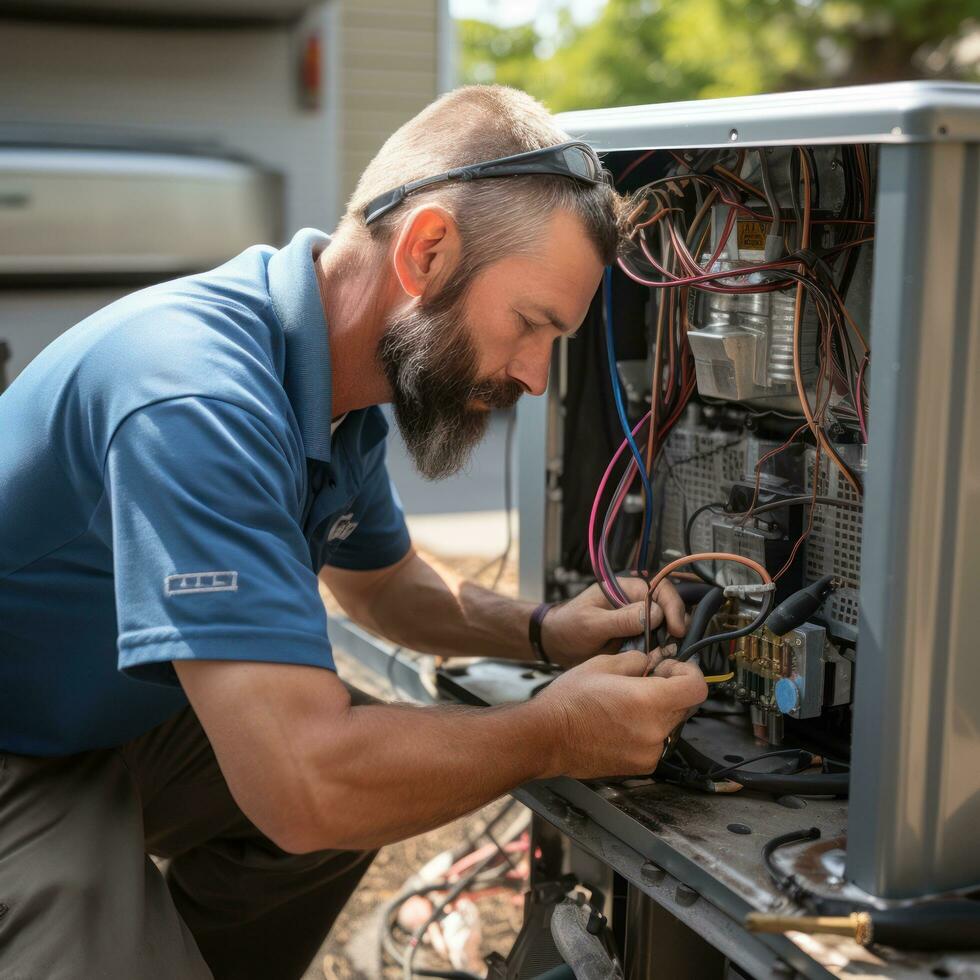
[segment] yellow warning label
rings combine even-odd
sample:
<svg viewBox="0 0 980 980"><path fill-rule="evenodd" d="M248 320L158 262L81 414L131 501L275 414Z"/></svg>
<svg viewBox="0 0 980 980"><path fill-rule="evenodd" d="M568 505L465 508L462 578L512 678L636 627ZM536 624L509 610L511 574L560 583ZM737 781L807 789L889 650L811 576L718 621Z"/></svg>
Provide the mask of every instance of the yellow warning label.
<svg viewBox="0 0 980 980"><path fill-rule="evenodd" d="M737 239L739 250L761 250L765 249L766 233L766 227L764 222L755 220L745 220L739 219L737 223Z"/></svg>

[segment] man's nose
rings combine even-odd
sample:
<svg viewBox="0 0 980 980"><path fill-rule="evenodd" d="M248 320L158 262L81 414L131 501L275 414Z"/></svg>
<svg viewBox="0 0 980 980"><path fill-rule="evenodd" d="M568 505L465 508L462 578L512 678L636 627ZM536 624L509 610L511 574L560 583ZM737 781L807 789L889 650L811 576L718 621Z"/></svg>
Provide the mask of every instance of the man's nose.
<svg viewBox="0 0 980 980"><path fill-rule="evenodd" d="M508 373L511 378L521 384L530 395L543 395L547 388L550 366L552 348L550 344L542 349L525 350L509 364Z"/></svg>

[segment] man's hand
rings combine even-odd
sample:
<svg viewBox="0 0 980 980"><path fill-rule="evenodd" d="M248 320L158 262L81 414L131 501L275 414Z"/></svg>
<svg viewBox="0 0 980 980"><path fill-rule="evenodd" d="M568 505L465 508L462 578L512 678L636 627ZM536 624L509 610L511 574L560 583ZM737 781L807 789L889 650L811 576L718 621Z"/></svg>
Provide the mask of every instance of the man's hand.
<svg viewBox="0 0 980 980"><path fill-rule="evenodd" d="M551 610L543 621L542 638L544 649L552 661L563 666L572 666L600 653L616 653L624 640L642 634L647 586L641 578L618 578L619 586L631 603L617 610L610 607L598 585L593 585L573 599ZM680 637L686 633L685 607L674 586L667 579L658 586L651 604L651 631L665 621L671 636Z"/></svg>
<svg viewBox="0 0 980 980"><path fill-rule="evenodd" d="M647 774L655 769L663 753L665 738L707 695L707 686L700 670L693 664L662 657L660 651L654 651L649 657L640 650L613 655L599 655L558 677L534 700L556 714L561 735L557 767L560 773L579 778ZM642 676L652 659L656 665L652 675Z"/></svg>

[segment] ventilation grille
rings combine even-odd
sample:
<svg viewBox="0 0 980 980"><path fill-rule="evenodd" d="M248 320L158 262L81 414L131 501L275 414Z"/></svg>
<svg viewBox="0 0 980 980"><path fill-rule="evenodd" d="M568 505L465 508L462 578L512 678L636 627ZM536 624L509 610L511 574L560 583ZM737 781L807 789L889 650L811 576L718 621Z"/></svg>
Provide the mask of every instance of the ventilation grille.
<svg viewBox="0 0 980 980"><path fill-rule="evenodd" d="M860 573L863 509L860 505L860 498L837 467L824 454L817 478L817 495L831 497L858 504L854 507L819 506L815 508L812 532L806 543L806 577L810 582L830 573L842 581L842 586L833 593L824 608L824 614L832 631L851 639L855 639L858 620L858 593ZM851 468L862 474L866 466L863 446L844 446L837 449ZM812 492L814 451L810 449L807 458L807 491Z"/></svg>
<svg viewBox="0 0 980 980"><path fill-rule="evenodd" d="M665 456L667 473L663 493L664 505L661 523L662 556L666 559L684 554L684 530L687 519L694 511L708 503L725 500L731 484L740 479L745 468L747 438L738 432L709 429L685 420L673 430L666 443ZM692 535L692 547L695 552L709 551L712 547L712 522L706 513L695 525Z"/></svg>
<svg viewBox="0 0 980 980"><path fill-rule="evenodd" d="M708 503L726 500L732 483L753 479L755 465L763 453L779 445L748 434L708 428L688 416L672 432L665 446L666 476L657 496L663 502L660 520L660 555L662 563L684 554L684 527L691 514ZM814 511L813 529L802 552L807 582L831 573L844 584L827 601L822 614L832 634L844 639L856 640L863 512L861 507L817 506ZM766 464L764 474L775 465L777 469L773 475L785 486L796 486L812 494L814 449L795 455L782 452L775 463ZM860 498L834 464L823 455L817 481L817 495L860 504ZM714 551L713 520L707 512L700 517L693 528L691 545L694 552ZM866 464L863 446L841 446L837 449L855 472L864 473Z"/></svg>

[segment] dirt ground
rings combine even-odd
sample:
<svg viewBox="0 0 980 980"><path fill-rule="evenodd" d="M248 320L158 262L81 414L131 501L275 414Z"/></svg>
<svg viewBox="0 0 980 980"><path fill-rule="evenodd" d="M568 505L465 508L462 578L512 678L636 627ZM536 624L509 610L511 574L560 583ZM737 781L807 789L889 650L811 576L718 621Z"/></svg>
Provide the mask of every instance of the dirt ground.
<svg viewBox="0 0 980 980"><path fill-rule="evenodd" d="M477 828L503 804L499 803L438 830L383 849L334 926L327 940L302 980L376 980L380 978L400 980L403 971L388 960L383 967L380 962L379 937L381 907L399 891L406 878L439 853L455 846L467 832ZM505 954L513 942L521 922L521 906L516 893L488 896L477 901L481 916L482 935L481 954L486 955L495 950ZM437 958L425 957L421 950L416 962L446 968L448 964Z"/></svg>
<svg viewBox="0 0 980 980"><path fill-rule="evenodd" d="M397 893L406 879L439 853L451 848L480 827L505 804L505 799L435 831L383 848L336 923L302 980L398 980L402 975L401 968L379 959L380 908ZM482 930L481 955L496 951L506 954L515 938L521 922L522 899L519 893L501 893L478 899ZM337 657L341 675L376 697L392 698L384 680L344 658ZM495 566L477 574L486 563L483 559L462 558L440 561L455 571L489 586L495 575ZM510 560L505 568L498 589L502 593L516 595L516 561ZM445 961L425 957L420 949L417 963L445 967Z"/></svg>

